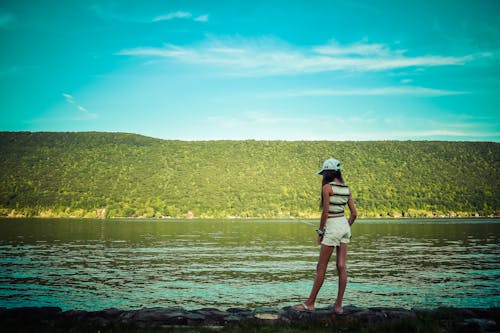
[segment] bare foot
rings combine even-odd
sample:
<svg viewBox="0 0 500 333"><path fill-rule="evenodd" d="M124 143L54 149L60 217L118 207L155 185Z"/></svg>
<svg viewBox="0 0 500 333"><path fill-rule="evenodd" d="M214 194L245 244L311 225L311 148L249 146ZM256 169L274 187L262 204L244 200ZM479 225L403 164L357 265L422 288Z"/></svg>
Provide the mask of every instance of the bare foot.
<svg viewBox="0 0 500 333"><path fill-rule="evenodd" d="M341 304L338 304L337 300L334 305L334 309L335 313L341 315L339 314L343 314L343 308Z"/></svg>
<svg viewBox="0 0 500 333"><path fill-rule="evenodd" d="M301 303L303 304L300 304L292 306L292 309L297 310L303 310L310 311L314 311L314 307L312 304L312 306L305 303Z"/></svg>

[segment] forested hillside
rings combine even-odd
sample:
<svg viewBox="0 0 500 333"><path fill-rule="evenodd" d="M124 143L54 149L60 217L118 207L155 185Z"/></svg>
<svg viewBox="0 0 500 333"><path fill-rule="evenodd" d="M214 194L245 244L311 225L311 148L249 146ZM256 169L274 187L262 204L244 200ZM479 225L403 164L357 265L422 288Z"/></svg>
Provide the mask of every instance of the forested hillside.
<svg viewBox="0 0 500 333"><path fill-rule="evenodd" d="M319 200L321 177L314 173L320 169L323 160L332 156L343 162L345 182L350 185L361 216L369 217L382 216L498 215L500 198L500 144L488 142L419 142L411 141L357 142L217 141L169 141L122 133L60 133L0 132L0 211L2 215L18 216L155 217L308 217L319 216Z"/></svg>

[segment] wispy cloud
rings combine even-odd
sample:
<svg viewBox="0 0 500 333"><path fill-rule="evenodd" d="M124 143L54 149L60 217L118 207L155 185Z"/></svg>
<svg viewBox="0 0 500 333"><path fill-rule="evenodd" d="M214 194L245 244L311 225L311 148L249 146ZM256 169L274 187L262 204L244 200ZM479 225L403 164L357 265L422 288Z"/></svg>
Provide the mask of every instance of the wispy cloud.
<svg viewBox="0 0 500 333"><path fill-rule="evenodd" d="M392 86L390 87L357 89L314 89L296 90L272 92L259 95L263 97L299 97L310 96L314 97L319 96L399 96L433 97L453 95L468 94L468 92L462 91L457 91L445 90L411 86Z"/></svg>
<svg viewBox="0 0 500 333"><path fill-rule="evenodd" d="M485 124L468 124L464 127L462 123L437 121L429 120L429 118L416 115L414 116L402 116L402 115L373 112L370 111L363 113L347 116L341 126L339 126L336 132L337 137L330 138L346 140L350 139L355 140L435 140L482 140L485 138L500 137L500 133ZM327 124L339 121L330 117L324 117L318 125L319 130Z"/></svg>
<svg viewBox="0 0 500 333"><path fill-rule="evenodd" d="M172 12L165 15L155 17L152 21L154 22L163 21L167 21L175 19L182 19L191 18L192 16L191 12L177 11L176 12Z"/></svg>
<svg viewBox="0 0 500 333"><path fill-rule="evenodd" d="M341 111L332 110L328 113L311 115L308 111L291 113L287 110L273 109L264 109L248 110L236 113L206 117L205 125L213 130L209 131L215 135L209 139L221 139L229 137L216 137L220 133L225 133L232 139L279 139L286 133L287 140L431 140L473 140L496 137L500 138L500 133L493 128L482 124L468 124L464 128L460 122L443 122L431 121L428 117L419 115L407 116L370 110L347 114ZM332 132L332 124L336 125Z"/></svg>
<svg viewBox="0 0 500 333"><path fill-rule="evenodd" d="M65 93L62 93L62 95L66 100L67 102L71 104L75 104L76 103L73 96L69 94Z"/></svg>
<svg viewBox="0 0 500 333"><path fill-rule="evenodd" d="M156 22L178 20L191 20L197 22L208 22L209 16L208 14L196 15L188 11L181 11L181 10L170 12L166 14L155 16L152 20L150 16L129 12L125 12L119 9L115 6L111 4L95 4L89 7L89 9L93 14L102 19L128 23L145 24L149 24L152 22Z"/></svg>
<svg viewBox="0 0 500 333"><path fill-rule="evenodd" d="M458 139L470 137L473 138L483 138L488 137L499 136L499 132L472 131L463 131L449 130L445 129L443 130L438 130L416 131L413 132L411 131L405 132L400 134L401 137L409 137L425 139L431 138L434 139L440 137L447 138L448 141L451 138L456 138Z"/></svg>
<svg viewBox="0 0 500 333"><path fill-rule="evenodd" d="M371 44L365 41L361 42L354 43L349 45L340 45L337 41L333 40L328 43L328 44L320 46L314 47L313 49L316 53L320 54L331 55L346 55L369 56L388 56L395 52L391 51L387 45L374 43ZM400 50L396 53L402 54L406 51Z"/></svg>
<svg viewBox="0 0 500 333"><path fill-rule="evenodd" d="M165 15L158 16L154 18L153 18L152 22L167 21L173 20L176 19L191 19L196 22L207 22L208 20L208 14L200 15L195 17L192 13L184 11L174 11L176 12L171 12Z"/></svg>
<svg viewBox="0 0 500 333"><path fill-rule="evenodd" d="M329 138L327 139L336 140L365 140L369 141L374 140L441 140L452 141L475 140L483 140L487 138L500 137L498 133L493 132L475 131L463 131L441 130L408 131L387 131L371 130L369 129L364 131L340 132L338 136ZM324 138L311 136L308 140L324 140Z"/></svg>
<svg viewBox="0 0 500 333"><path fill-rule="evenodd" d="M208 22L209 18L209 15L207 14L203 14L205 15L200 15L194 18L194 21L199 22Z"/></svg>
<svg viewBox="0 0 500 333"><path fill-rule="evenodd" d="M180 59L184 57L189 57L193 54L187 49L173 45L167 44L164 48L144 47L119 51L116 55L142 56L149 57L156 57L175 58Z"/></svg>
<svg viewBox="0 0 500 333"><path fill-rule="evenodd" d="M341 45L335 42L308 48L300 48L271 38L251 39L232 38L226 39L212 38L195 46L183 46L166 44L162 47L140 47L121 50L116 54L120 55L150 57L162 57L189 64L226 68L225 73L230 75L251 76L261 76L342 71L375 72L408 68L420 68L440 66L452 66L463 65L481 57L487 57L487 54L473 54L458 56L427 55L423 56L407 56L405 50L392 50L388 45L363 42L347 45Z"/></svg>
<svg viewBox="0 0 500 333"><path fill-rule="evenodd" d="M88 120L90 119L94 119L98 118L98 114L90 112L84 107L77 103L74 97L71 95L67 93L62 93L62 96L65 98L66 102L72 105L79 111L81 116L85 116L83 117Z"/></svg>

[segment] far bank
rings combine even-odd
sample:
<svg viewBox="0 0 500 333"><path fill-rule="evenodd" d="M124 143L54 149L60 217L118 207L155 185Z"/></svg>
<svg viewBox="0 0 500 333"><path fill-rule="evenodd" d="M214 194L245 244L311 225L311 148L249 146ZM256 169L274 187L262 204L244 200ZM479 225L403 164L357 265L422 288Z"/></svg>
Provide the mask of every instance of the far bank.
<svg viewBox="0 0 500 333"><path fill-rule="evenodd" d="M339 142L335 141L184 141L162 140L126 133L0 132L0 216L43 217L108 218L118 217L171 218L312 218L318 216L321 178L316 174L325 158L333 156L342 162L342 173L353 194L360 217L387 217L498 216L500 212L500 143L486 142L404 141Z"/></svg>

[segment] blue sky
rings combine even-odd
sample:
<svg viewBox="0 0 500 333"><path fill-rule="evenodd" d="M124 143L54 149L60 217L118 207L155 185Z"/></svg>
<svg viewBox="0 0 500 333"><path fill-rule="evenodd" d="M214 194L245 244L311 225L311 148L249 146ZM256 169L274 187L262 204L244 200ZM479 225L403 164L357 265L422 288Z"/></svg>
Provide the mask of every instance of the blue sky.
<svg viewBox="0 0 500 333"><path fill-rule="evenodd" d="M500 0L455 1L440 0L398 1L164 1L129 0L89 1L4 1L0 2L0 41L3 49L0 58L0 131L97 131L130 132L165 139L198 140L229 139L290 140L445 140L500 141Z"/></svg>

